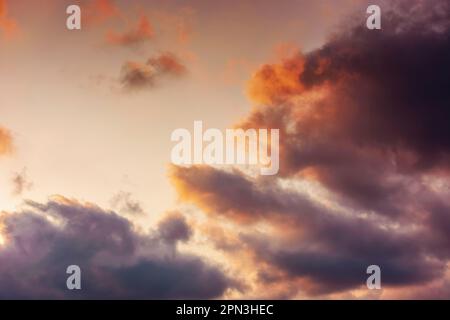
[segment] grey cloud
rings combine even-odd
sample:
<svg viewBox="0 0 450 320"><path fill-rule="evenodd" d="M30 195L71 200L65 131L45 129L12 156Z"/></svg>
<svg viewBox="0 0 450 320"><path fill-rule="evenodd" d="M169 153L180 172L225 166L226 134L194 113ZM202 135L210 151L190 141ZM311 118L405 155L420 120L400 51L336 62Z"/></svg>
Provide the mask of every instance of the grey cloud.
<svg viewBox="0 0 450 320"><path fill-rule="evenodd" d="M192 235L192 231L186 220L184 216L179 213L175 212L171 212L164 217L158 224L158 231L161 238L165 241L169 243L175 243L178 241L183 241L185 242L190 239L191 235Z"/></svg>
<svg viewBox="0 0 450 320"><path fill-rule="evenodd" d="M155 230L148 234L138 233L129 221L113 212L106 211L92 204L83 204L59 197L44 203L28 201L28 208L20 212L3 214L0 221L4 227L5 246L0 248L0 297L4 299L26 298L73 299L84 298L88 299L119 298L153 299L178 298L212 298L221 296L227 288L232 287L232 282L220 269L197 257L181 253L167 245ZM82 291L70 291L66 289L66 267L73 264L78 265L82 268Z"/></svg>

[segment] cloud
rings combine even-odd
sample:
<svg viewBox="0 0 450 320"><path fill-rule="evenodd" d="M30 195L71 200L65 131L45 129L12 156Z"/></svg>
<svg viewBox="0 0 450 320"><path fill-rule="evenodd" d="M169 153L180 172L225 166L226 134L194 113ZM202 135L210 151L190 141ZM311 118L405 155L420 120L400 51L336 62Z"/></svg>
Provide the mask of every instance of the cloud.
<svg viewBox="0 0 450 320"><path fill-rule="evenodd" d="M398 215L400 209L398 203L414 180L413 174L429 173L437 169L449 170L450 150L450 129L445 120L450 116L448 105L449 95L445 88L449 82L450 65L445 57L450 53L448 17L450 11L448 1L435 3L441 10L430 10L431 4L402 5L398 5L384 14L382 32L373 32L360 24L336 35L322 47L305 55L297 54L283 62L262 66L249 83L249 96L257 103L266 103L268 107L258 109L243 124L250 127L278 127L282 129L281 170L284 175L300 174L314 179L361 208L392 215ZM293 78L296 73L297 84L283 80ZM400 14L398 7L405 9ZM404 58L404 52L408 52L408 57Z"/></svg>
<svg viewBox="0 0 450 320"><path fill-rule="evenodd" d="M155 86L155 78L156 76L153 68L145 64L140 63L132 61L127 61L122 67L121 76L120 81L125 89L133 90L147 88L151 88Z"/></svg>
<svg viewBox="0 0 450 320"><path fill-rule="evenodd" d="M12 180L13 188L13 195L18 196L22 195L24 192L31 189L33 185L33 183L29 181L27 174L26 168L25 168L20 172L18 172L14 173Z"/></svg>
<svg viewBox="0 0 450 320"><path fill-rule="evenodd" d="M135 216L136 215L140 215L144 214L144 211L141 205L137 200L133 199L132 194L128 192L121 191L112 197L111 202L111 204L113 208L115 208L118 212Z"/></svg>
<svg viewBox="0 0 450 320"><path fill-rule="evenodd" d="M13 140L10 131L4 128L0 127L0 156L10 154L13 150Z"/></svg>
<svg viewBox="0 0 450 320"><path fill-rule="evenodd" d="M272 104L293 103L292 113L299 135L317 144L333 135L338 142L349 141L352 145L388 151L395 150L398 164L406 169L426 169L436 165L448 163L450 129L445 120L450 116L448 105L449 93L444 88L448 85L450 64L446 58L450 52L448 19L450 14L449 1L432 1L443 10L430 10L431 4L406 5L401 16L395 8L384 15L382 32L371 32L362 24L334 37L321 48L305 55L297 55L278 64L263 66L250 83L250 88L259 85L269 87L267 100ZM266 69L277 70L279 74L296 74L297 84L292 88L282 87L283 76L266 76ZM250 91L253 99L260 103L259 97ZM297 103L295 99L303 99L308 103ZM405 52L409 52L407 58L403 57ZM296 69L292 65L303 65Z"/></svg>
<svg viewBox="0 0 450 320"><path fill-rule="evenodd" d="M382 272L383 296L400 288L414 287L416 296L420 296L429 284L444 279L449 257L450 173L450 133L448 123L450 116L450 96L447 88L450 81L450 23L450 1L404 1L400 0L383 10L382 31L367 30L364 21L352 22L335 34L321 47L306 53L297 52L291 56L262 66L254 73L247 87L249 96L256 106L238 126L246 128L280 128L280 177L255 178L238 171L224 171L205 166L171 167L171 178L181 200L194 205L210 216L236 225L235 237L240 239L241 247L252 262L252 268L265 276L253 283L261 292L271 287L263 279L276 279L289 297L317 295L324 296L365 289L366 267L372 264L380 265ZM215 244L232 256L237 250Z"/></svg>
<svg viewBox="0 0 450 320"><path fill-rule="evenodd" d="M158 224L158 231L161 238L165 241L169 243L175 243L178 241L183 241L185 242L189 240L192 234L192 231L186 220L184 216L177 212L171 212L164 217Z"/></svg>
<svg viewBox="0 0 450 320"><path fill-rule="evenodd" d="M122 67L120 81L124 89L133 91L134 90L148 89L157 86L163 78L171 77L176 78L184 76L187 72L186 68L175 55L169 52L166 52L154 57L149 58L146 63L142 63L131 61L126 62Z"/></svg>
<svg viewBox="0 0 450 320"><path fill-rule="evenodd" d="M160 74L167 74L175 76L183 76L187 71L186 67L184 66L174 54L169 52L165 52L155 57L149 58L146 65L149 65L156 69Z"/></svg>
<svg viewBox="0 0 450 320"><path fill-rule="evenodd" d="M207 166L194 166L188 167L172 166L171 175L171 180L176 189L178 194L183 201L195 204L203 209L207 212L214 214L222 214L242 223L250 223L258 221L259 219L278 218L277 214L284 214L283 218L286 219L295 211L301 208L305 213L312 214L318 210L306 199L296 194L285 191L271 184L267 184L268 180L253 180L248 178L237 170L233 172L226 172Z"/></svg>
<svg viewBox="0 0 450 320"><path fill-rule="evenodd" d="M276 185L276 181L255 181L245 177L236 171L231 173L208 167L173 167L172 179L183 201L192 203L213 215L223 215L231 222L248 224L267 223L284 234L282 238L279 233L256 237L252 234L241 236L241 245L251 251L258 260L270 264L294 278L305 278L309 280L309 294L322 294L364 285L366 267L375 263L383 267L383 284L388 285L413 284L431 280L443 274L445 267L444 260L430 260L429 254L434 254L436 259L441 257L441 252L435 247L431 248L433 241L429 241L422 235L429 230L420 229L414 232L388 224L384 225L381 220L375 218L369 219L351 215L344 215L339 211L316 202L301 193L283 189ZM283 238L289 234L289 241L285 244Z"/></svg>
<svg viewBox="0 0 450 320"><path fill-rule="evenodd" d="M161 230L153 230L145 234L137 231L130 221L112 212L106 211L93 204L77 202L57 195L45 203L27 201L28 207L21 212L3 213L1 217L2 232L5 243L0 249L0 298L5 299L25 298L72 299L126 298L131 299L176 299L185 298L202 299L220 297L232 283L220 270L197 257L179 252L160 236ZM71 291L66 289L66 267L74 264L80 266L82 273L82 291Z"/></svg>
<svg viewBox="0 0 450 320"><path fill-rule="evenodd" d="M9 16L8 8L8 4L7 0L0 0L0 32L1 30L4 37L4 38L9 39L13 38L17 34L18 30L18 26L16 21Z"/></svg>
<svg viewBox="0 0 450 320"><path fill-rule="evenodd" d="M121 17L122 14L119 9L116 5L114 1L110 0L91 0L86 3L86 5L82 7L83 12L83 16L87 24L96 24L103 23L111 19Z"/></svg>
<svg viewBox="0 0 450 320"><path fill-rule="evenodd" d="M250 97L256 102L262 104L271 104L280 102L289 97L296 94L301 94L304 90L298 80L298 75L303 71L304 65L304 61L303 56L299 53L298 53L292 57L284 59L282 62L275 64L267 64L262 66L253 76L248 85L247 91Z"/></svg>
<svg viewBox="0 0 450 320"><path fill-rule="evenodd" d="M112 30L109 31L106 37L107 42L111 44L125 46L130 46L139 44L152 39L154 36L154 30L150 22L146 16L141 16L137 24L133 26L128 30L121 33L116 32Z"/></svg>
<svg viewBox="0 0 450 320"><path fill-rule="evenodd" d="M278 250L278 251L270 253L269 261L282 270L286 271L290 277L308 279L304 283L310 283L303 289L313 296L355 288L362 287L367 276L365 271L368 266L372 264L373 259L330 252L320 252L303 250L295 251ZM382 266L382 280L384 286L394 286L418 284L422 284L443 275L444 265L437 263L429 263L423 256L418 260L408 260L408 258L414 259L414 255L403 259L398 259L391 257L387 257L382 260L378 260L377 264Z"/></svg>

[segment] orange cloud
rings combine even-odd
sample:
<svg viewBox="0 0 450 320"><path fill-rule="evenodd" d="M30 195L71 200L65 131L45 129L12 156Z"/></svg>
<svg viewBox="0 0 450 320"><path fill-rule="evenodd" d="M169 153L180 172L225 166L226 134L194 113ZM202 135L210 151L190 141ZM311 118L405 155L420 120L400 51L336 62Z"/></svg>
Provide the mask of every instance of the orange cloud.
<svg viewBox="0 0 450 320"><path fill-rule="evenodd" d="M0 127L0 155L4 155L9 154L13 151L13 146L11 133L6 129Z"/></svg>
<svg viewBox="0 0 450 320"><path fill-rule="evenodd" d="M10 18L8 12L8 8L6 0L0 0L0 31L2 31L3 35L6 39L10 39L17 35L18 29L18 28L17 24L15 20Z"/></svg>
<svg viewBox="0 0 450 320"><path fill-rule="evenodd" d="M175 55L169 52L165 52L155 58L150 58L147 63L147 64L159 69L163 73L165 73L180 76L186 73L187 71L186 67L181 63Z"/></svg>
<svg viewBox="0 0 450 320"><path fill-rule="evenodd" d="M304 89L299 80L299 75L303 72L304 66L304 57L298 52L291 57L283 59L280 63L263 65L251 78L247 86L247 93L251 100L259 104L273 104L279 102L286 97L301 94L304 90Z"/></svg>
<svg viewBox="0 0 450 320"><path fill-rule="evenodd" d="M87 23L89 24L93 24L105 22L107 20L115 17L119 17L121 14L119 9L112 0L94 0L90 1L85 10L84 10Z"/></svg>
<svg viewBox="0 0 450 320"><path fill-rule="evenodd" d="M154 31L153 27L147 17L143 15L139 20L137 24L130 29L122 33L117 32L110 30L106 37L108 43L116 45L121 45L125 46L134 45L144 42L153 38L154 36Z"/></svg>
<svg viewBox="0 0 450 320"><path fill-rule="evenodd" d="M177 27L177 34L178 42L182 44L185 44L189 42L191 38L192 34L192 30L190 26L186 23L181 21Z"/></svg>

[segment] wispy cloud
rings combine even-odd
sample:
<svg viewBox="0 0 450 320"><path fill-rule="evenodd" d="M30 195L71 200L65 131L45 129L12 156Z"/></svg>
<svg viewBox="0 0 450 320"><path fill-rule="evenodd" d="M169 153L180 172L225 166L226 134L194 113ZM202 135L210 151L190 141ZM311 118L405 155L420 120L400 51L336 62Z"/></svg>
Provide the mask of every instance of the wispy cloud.
<svg viewBox="0 0 450 320"><path fill-rule="evenodd" d="M118 32L111 30L106 34L106 39L109 44L124 46L134 46L153 39L154 35L154 29L147 17L143 15L136 24L130 27L130 29L123 32Z"/></svg>
<svg viewBox="0 0 450 320"><path fill-rule="evenodd" d="M26 168L25 168L20 172L18 172L14 173L12 180L13 188L13 195L18 196L22 195L25 191L29 190L32 188L33 184L29 179L28 177Z"/></svg>
<svg viewBox="0 0 450 320"><path fill-rule="evenodd" d="M13 139L11 134L10 131L4 128L0 127L0 155L6 155L12 153L13 149Z"/></svg>
<svg viewBox="0 0 450 320"><path fill-rule="evenodd" d="M123 66L120 81L124 89L133 91L152 88L156 86L165 78L178 78L183 76L187 73L187 69L179 60L175 55L169 52L166 52L154 57L149 58L146 63L141 63L132 61L126 62Z"/></svg>
<svg viewBox="0 0 450 320"><path fill-rule="evenodd" d="M7 0L0 0L0 30L3 34L4 38L8 39L12 38L18 34L18 26L16 20L10 17L8 9L8 4Z"/></svg>

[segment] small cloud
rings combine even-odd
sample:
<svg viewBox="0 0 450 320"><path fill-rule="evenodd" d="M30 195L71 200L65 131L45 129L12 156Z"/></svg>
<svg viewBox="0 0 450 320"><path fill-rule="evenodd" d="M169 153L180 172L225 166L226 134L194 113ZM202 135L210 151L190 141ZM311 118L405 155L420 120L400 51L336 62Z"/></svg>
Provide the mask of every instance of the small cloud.
<svg viewBox="0 0 450 320"><path fill-rule="evenodd" d="M184 216L178 212L170 212L159 222L158 227L159 234L162 239L166 242L172 244L182 240L184 242L189 240L192 234L192 231L186 220Z"/></svg>
<svg viewBox="0 0 450 320"><path fill-rule="evenodd" d="M4 128L0 127L0 155L6 155L12 153L13 149L13 145L12 141L13 141L10 131Z"/></svg>
<svg viewBox="0 0 450 320"><path fill-rule="evenodd" d="M6 0L0 0L0 31L7 40L8 40L16 36L18 32L18 29L17 22L13 19L9 17L7 2Z"/></svg>
<svg viewBox="0 0 450 320"><path fill-rule="evenodd" d="M131 61L126 62L122 67L120 81L124 89L131 90L136 90L152 88L156 86L162 78L168 77L181 77L187 73L187 69L178 59L175 55L169 52L165 52L156 57L149 58L146 63L142 63Z"/></svg>
<svg viewBox="0 0 450 320"><path fill-rule="evenodd" d="M122 66L121 77L120 81L125 89L134 90L145 88L152 88L155 84L155 74L154 70L150 66L136 62L128 61Z"/></svg>
<svg viewBox="0 0 450 320"><path fill-rule="evenodd" d="M142 16L136 25L133 26L128 30L122 33L110 30L106 36L106 39L109 44L124 46L130 46L140 44L146 41L151 40L154 36L154 30L150 22L146 16Z"/></svg>
<svg viewBox="0 0 450 320"><path fill-rule="evenodd" d="M31 189L33 185L33 183L29 181L26 170L26 168L25 168L20 172L18 172L14 173L14 175L12 179L13 189L13 195L18 196L22 195L24 192Z"/></svg>
<svg viewBox="0 0 450 320"><path fill-rule="evenodd" d="M112 207L118 211L118 212L131 215L143 215L144 211L139 201L133 199L132 194L128 192L121 191L115 195L114 196L111 201L111 203Z"/></svg>
<svg viewBox="0 0 450 320"><path fill-rule="evenodd" d="M161 54L155 58L151 58L147 61L147 65L154 67L159 73L164 74L169 74L175 76L180 76L184 75L187 71L186 67L181 63L175 55L169 52Z"/></svg>
<svg viewBox="0 0 450 320"><path fill-rule="evenodd" d="M110 19L120 17L121 14L119 9L116 5L113 0L91 0L87 5L84 11L85 19L88 24L97 24L105 22Z"/></svg>

